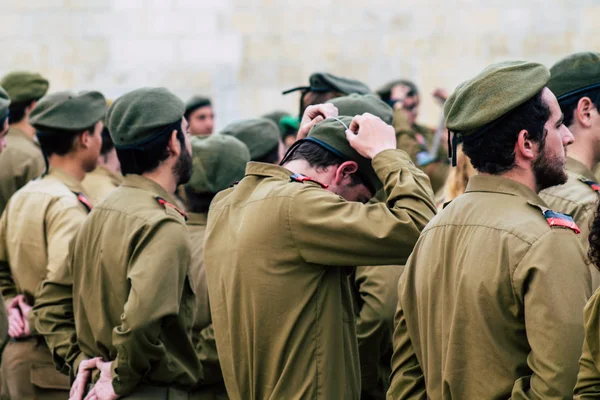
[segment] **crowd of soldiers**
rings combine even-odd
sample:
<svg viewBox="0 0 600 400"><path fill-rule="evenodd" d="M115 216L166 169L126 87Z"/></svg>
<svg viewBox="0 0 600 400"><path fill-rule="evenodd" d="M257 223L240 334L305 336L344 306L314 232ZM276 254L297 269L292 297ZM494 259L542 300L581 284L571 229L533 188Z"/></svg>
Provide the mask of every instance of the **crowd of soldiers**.
<svg viewBox="0 0 600 400"><path fill-rule="evenodd" d="M311 74L308 85L283 92L300 91L299 116L278 110L250 120L236 121L213 133L215 117L210 99L196 95L186 103L165 88L139 88L109 102L99 91L48 93L49 81L37 73L17 71L0 79L0 291L6 307L0 307L1 399L507 399L600 399L600 223L596 167L600 162L600 53L584 52L566 56L549 69L538 63L519 61L496 62L449 93L439 88L432 94L443 107L443 118L434 130L416 123L421 95L413 82L397 79L374 93L362 82L325 73Z"/></svg>

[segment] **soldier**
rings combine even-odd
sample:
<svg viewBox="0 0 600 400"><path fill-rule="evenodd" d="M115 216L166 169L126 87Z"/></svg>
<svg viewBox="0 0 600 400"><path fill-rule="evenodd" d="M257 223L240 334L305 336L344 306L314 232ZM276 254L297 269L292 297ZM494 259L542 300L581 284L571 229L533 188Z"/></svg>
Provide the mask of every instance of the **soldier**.
<svg viewBox="0 0 600 400"><path fill-rule="evenodd" d="M416 122L418 116L420 101L420 95L417 87L413 82L406 80L399 80L388 83L376 92L379 96L394 109L394 127L396 131L398 148L407 151L414 163L425 171L430 178L433 190L436 194L443 186L449 172L449 165L447 152L444 146L445 137L435 137L436 131ZM438 88L434 93L434 97L443 103L447 97L446 91ZM436 155L431 153L437 145ZM443 129L442 125L437 129Z"/></svg>
<svg viewBox="0 0 600 400"><path fill-rule="evenodd" d="M566 165L568 180L566 184L547 189L539 194L550 208L573 217L581 232L579 239L587 251L588 245L589 230L596 209L600 187L592 171L594 167L600 160L600 115L597 108L600 103L600 53L581 52L571 55L559 61L550 69L552 75L547 87L556 95L564 117L564 122L574 136L574 144L569 147ZM590 264L593 290L600 286L600 273L594 265Z"/></svg>
<svg viewBox="0 0 600 400"><path fill-rule="evenodd" d="M404 152L395 150L394 129L373 115L337 118L335 106L326 104L307 108L299 133L300 141L290 148L281 166L250 162L245 177L233 188L219 193L212 202L209 214L204 254L213 324L226 387L230 398L282 398L358 399L360 394L360 375L354 316L348 278L352 265L380 265L404 263L421 230L433 215L435 210L426 176L414 167ZM383 186L388 202L366 204L376 191ZM308 137L303 136L314 125Z"/></svg>
<svg viewBox="0 0 600 400"><path fill-rule="evenodd" d="M270 120L265 118L257 118L231 123L222 130L220 134L233 136L243 142L249 149L252 161L276 164L280 161L283 155L283 145L278 127Z"/></svg>
<svg viewBox="0 0 600 400"><path fill-rule="evenodd" d="M550 210L536 193L545 188L566 182L565 147L574 140L566 127L556 98L546 86L551 74L542 64L513 61L491 65L474 78L461 84L447 101L444 109L447 128L463 139L463 150L479 173L471 178L465 192L442 210L423 231L399 282L391 384L388 399L428 398L433 400L450 398L469 399L515 398L566 399L572 396L583 339L582 310L591 292L590 273L585 261L583 249L576 236L578 229L570 217Z"/></svg>
<svg viewBox="0 0 600 400"><path fill-rule="evenodd" d="M133 399L152 399L185 398L200 376L200 366L190 337L195 303L193 278L190 269L190 245L185 223L185 214L174 206L173 194L177 186L188 181L191 173L191 151L182 101L164 88L142 88L126 94L114 102L108 110L106 121L125 176L122 184L104 199L89 215L72 242L68 261L56 274L45 281L35 308L36 326L45 336L59 370L71 376L78 374L71 391L72 398L82 398L91 372L97 368L100 372L87 398L115 399L122 396Z"/></svg>
<svg viewBox="0 0 600 400"><path fill-rule="evenodd" d="M184 185L189 213L187 222L192 245L192 262L191 271L195 287L196 300L194 324L192 332L192 336L202 368L202 383L197 389L198 394L206 396L213 395L220 398L227 398L218 358L212 329L205 270L204 265L204 240L209 206L215 195L243 178L246 165L250 160L250 154L246 146L240 141L231 136L221 135L213 135L207 138L192 138L193 171L190 181Z"/></svg>
<svg viewBox="0 0 600 400"><path fill-rule="evenodd" d="M11 196L29 181L40 176L44 172L45 166L44 158L37 141L35 128L29 122L30 114L36 105L37 101L47 93L49 82L39 74L27 72L13 72L8 74L0 81L0 85L5 89L11 100L9 116L10 127L6 136L7 150L0 157L0 213L4 210Z"/></svg>
<svg viewBox="0 0 600 400"><path fill-rule="evenodd" d="M336 76L328 73L313 73L309 78L309 86L303 86L294 88L283 92L284 95L297 91L301 91L299 120L301 119L305 111L308 106L322 104L331 99L354 93L359 94L368 94L372 92L364 83L354 80Z"/></svg>
<svg viewBox="0 0 600 400"><path fill-rule="evenodd" d="M284 145L284 149L287 150L296 140L297 133L299 128L299 121L297 117L295 117L284 111L274 111L264 115L261 118L269 119L275 123L279 128L281 135L281 139Z"/></svg>
<svg viewBox="0 0 600 400"><path fill-rule="evenodd" d="M184 116L188 123L190 134L194 136L204 136L213 134L214 124L214 113L211 101L209 98L201 96L194 96L189 99L185 105L185 112Z"/></svg>
<svg viewBox="0 0 600 400"><path fill-rule="evenodd" d="M86 175L82 183L83 188L94 206L97 204L122 183L123 177L121 173L120 165L114 144L106 127L103 128L102 135L102 146L96 169L90 173Z"/></svg>
<svg viewBox="0 0 600 400"><path fill-rule="evenodd" d="M70 241L90 210L90 204L84 195L81 183L86 173L94 169L101 147L102 118L106 109L105 98L99 92L84 92L77 95L69 92L61 92L42 98L30 114L31 124L35 127L41 148L48 160L49 170L42 178L29 182L12 196L0 220L0 289L7 304L9 319L9 335L13 340L9 342L4 352L2 361L3 395L15 399L63 399L68 395L69 379L55 370L52 360L52 355L40 334L33 328L31 308L37 300L39 284L46 278L51 278L66 260Z"/></svg>

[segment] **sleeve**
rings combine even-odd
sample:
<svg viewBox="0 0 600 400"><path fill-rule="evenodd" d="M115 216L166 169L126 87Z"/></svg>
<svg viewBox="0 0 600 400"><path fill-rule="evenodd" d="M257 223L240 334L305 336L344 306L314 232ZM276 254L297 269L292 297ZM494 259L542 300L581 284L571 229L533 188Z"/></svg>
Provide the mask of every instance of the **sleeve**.
<svg viewBox="0 0 600 400"><path fill-rule="evenodd" d="M583 248L570 229L552 228L534 243L517 266L513 274L513 283L517 299L524 305L524 317L527 337L531 350L527 361L532 374L515 382L512 393L512 398L570 398L573 394L584 337L583 312L586 303L591 294L591 281L589 268L586 264Z"/></svg>
<svg viewBox="0 0 600 400"><path fill-rule="evenodd" d="M428 177L412 164L406 153L398 150L386 150L373 158L373 167L383 183L387 202L365 204L347 201L331 192L311 187L300 191L294 196L290 204L289 215L289 226L301 256L307 262L323 265L338 266L400 265L405 263L417 240L421 231L434 215L436 209Z"/></svg>
<svg viewBox="0 0 600 400"><path fill-rule="evenodd" d="M38 292L33 310L33 319L37 332L43 336L51 352L53 360L57 369L64 374L74 377L80 362L86 358L80 350L77 340L73 306L71 259L69 262L62 265L54 272L52 280L46 279Z"/></svg>
<svg viewBox="0 0 600 400"><path fill-rule="evenodd" d="M12 276L8 259L8 253L6 237L7 223L7 213L5 210L0 218L0 293L4 299L5 302L7 303L18 294L16 286Z"/></svg>
<svg viewBox="0 0 600 400"><path fill-rule="evenodd" d="M113 329L113 344L117 351L117 358L113 362L113 387L116 393L122 396L132 391L156 361L164 359L166 354L165 347L161 340L161 327L168 317L174 317L178 315L186 277L191 258L188 234L184 225L174 219L168 218L149 226L141 235L132 255L128 269L128 278L130 290L121 319L121 323Z"/></svg>
<svg viewBox="0 0 600 400"><path fill-rule="evenodd" d="M398 286L398 305L394 321L395 323L395 328L393 336L393 342L394 350L391 362L392 369L390 387L387 393L387 400L406 399L426 399L427 397L424 374L418 360L409 335L401 299L402 284L404 277L401 277Z"/></svg>
<svg viewBox="0 0 600 400"><path fill-rule="evenodd" d="M584 311L585 329L585 335L582 355L579 362L579 371L574 392L575 396L574 399L580 400L595 399L600 398L600 330L600 291L596 291L586 306Z"/></svg>
<svg viewBox="0 0 600 400"><path fill-rule="evenodd" d="M219 383L223 383L223 377L216 346L216 342L213 327L214 326L210 325L201 331L196 339L195 347L198 358L202 366L202 370L203 374L202 379L202 384L209 385Z"/></svg>
<svg viewBox="0 0 600 400"><path fill-rule="evenodd" d="M362 382L361 389L365 395L378 395L382 373L389 374L389 368L382 372L381 363L384 356L389 356L392 339L394 313L397 303L397 289L399 277L404 267L400 266L379 266L375 267L357 267L354 282L354 286L359 298L357 310L356 326ZM390 376L385 376L383 380L387 380ZM390 365L387 359L385 365Z"/></svg>

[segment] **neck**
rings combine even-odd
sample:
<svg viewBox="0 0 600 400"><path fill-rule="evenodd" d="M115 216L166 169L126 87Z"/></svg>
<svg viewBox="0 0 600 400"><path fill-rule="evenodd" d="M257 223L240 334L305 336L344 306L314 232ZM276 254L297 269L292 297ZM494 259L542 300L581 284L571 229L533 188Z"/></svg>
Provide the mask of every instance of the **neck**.
<svg viewBox="0 0 600 400"><path fill-rule="evenodd" d="M141 175L153 181L162 187L170 194L174 194L177 188L177 182L174 176L170 167L168 169L164 168L165 166L161 165L153 171L144 173Z"/></svg>
<svg viewBox="0 0 600 400"><path fill-rule="evenodd" d="M568 148L568 156L586 166L589 170L593 170L595 166L600 160L600 152L596 151L600 144L590 140L594 137L586 132L582 132L577 126L570 126L569 128L576 139Z"/></svg>
<svg viewBox="0 0 600 400"><path fill-rule="evenodd" d="M498 175L502 177L513 180L526 186L536 193L539 193L539 189L537 186L536 180L532 170L528 170L522 169L518 167L515 167L509 171L508 171ZM483 175L490 175L488 174L480 174Z"/></svg>
<svg viewBox="0 0 600 400"><path fill-rule="evenodd" d="M14 128L18 129L22 131L28 136L31 138L35 138L36 132L35 128L31 125L29 123L27 118L24 118L23 120L16 123L11 124L10 126Z"/></svg>
<svg viewBox="0 0 600 400"><path fill-rule="evenodd" d="M79 181L81 181L84 179L86 172L85 168L79 162L68 155L64 156L53 155L48 158L49 165L52 167L59 168L75 178Z"/></svg>

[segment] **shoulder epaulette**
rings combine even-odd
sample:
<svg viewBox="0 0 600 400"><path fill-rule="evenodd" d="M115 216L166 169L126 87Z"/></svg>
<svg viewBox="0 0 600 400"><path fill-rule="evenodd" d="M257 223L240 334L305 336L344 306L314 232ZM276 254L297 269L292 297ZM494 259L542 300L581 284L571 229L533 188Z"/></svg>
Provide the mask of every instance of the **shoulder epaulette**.
<svg viewBox="0 0 600 400"><path fill-rule="evenodd" d="M158 202L158 203L166 208L167 207L171 208L178 212L187 221L188 218L186 213L180 210L178 207L162 198L158 196L154 197Z"/></svg>
<svg viewBox="0 0 600 400"><path fill-rule="evenodd" d="M317 184L323 188L326 189L328 188L328 185L320 182L314 179L298 173L294 173L290 178L292 182L298 182L303 183L309 181L309 182L313 182Z"/></svg>
<svg viewBox="0 0 600 400"><path fill-rule="evenodd" d="M586 184L593 190L600 194L600 184L591 180L584 178L586 177L580 176L579 179L582 182Z"/></svg>
<svg viewBox="0 0 600 400"><path fill-rule="evenodd" d="M544 216L546 220L551 227L560 227L567 228L573 230L577 235L581 232L579 228L572 217L568 215L553 211L548 209L548 210L543 211Z"/></svg>
<svg viewBox="0 0 600 400"><path fill-rule="evenodd" d="M88 213L92 210L92 205L91 203L84 194L80 192L79 193L75 193L74 191L74 193L81 204L87 209Z"/></svg>

